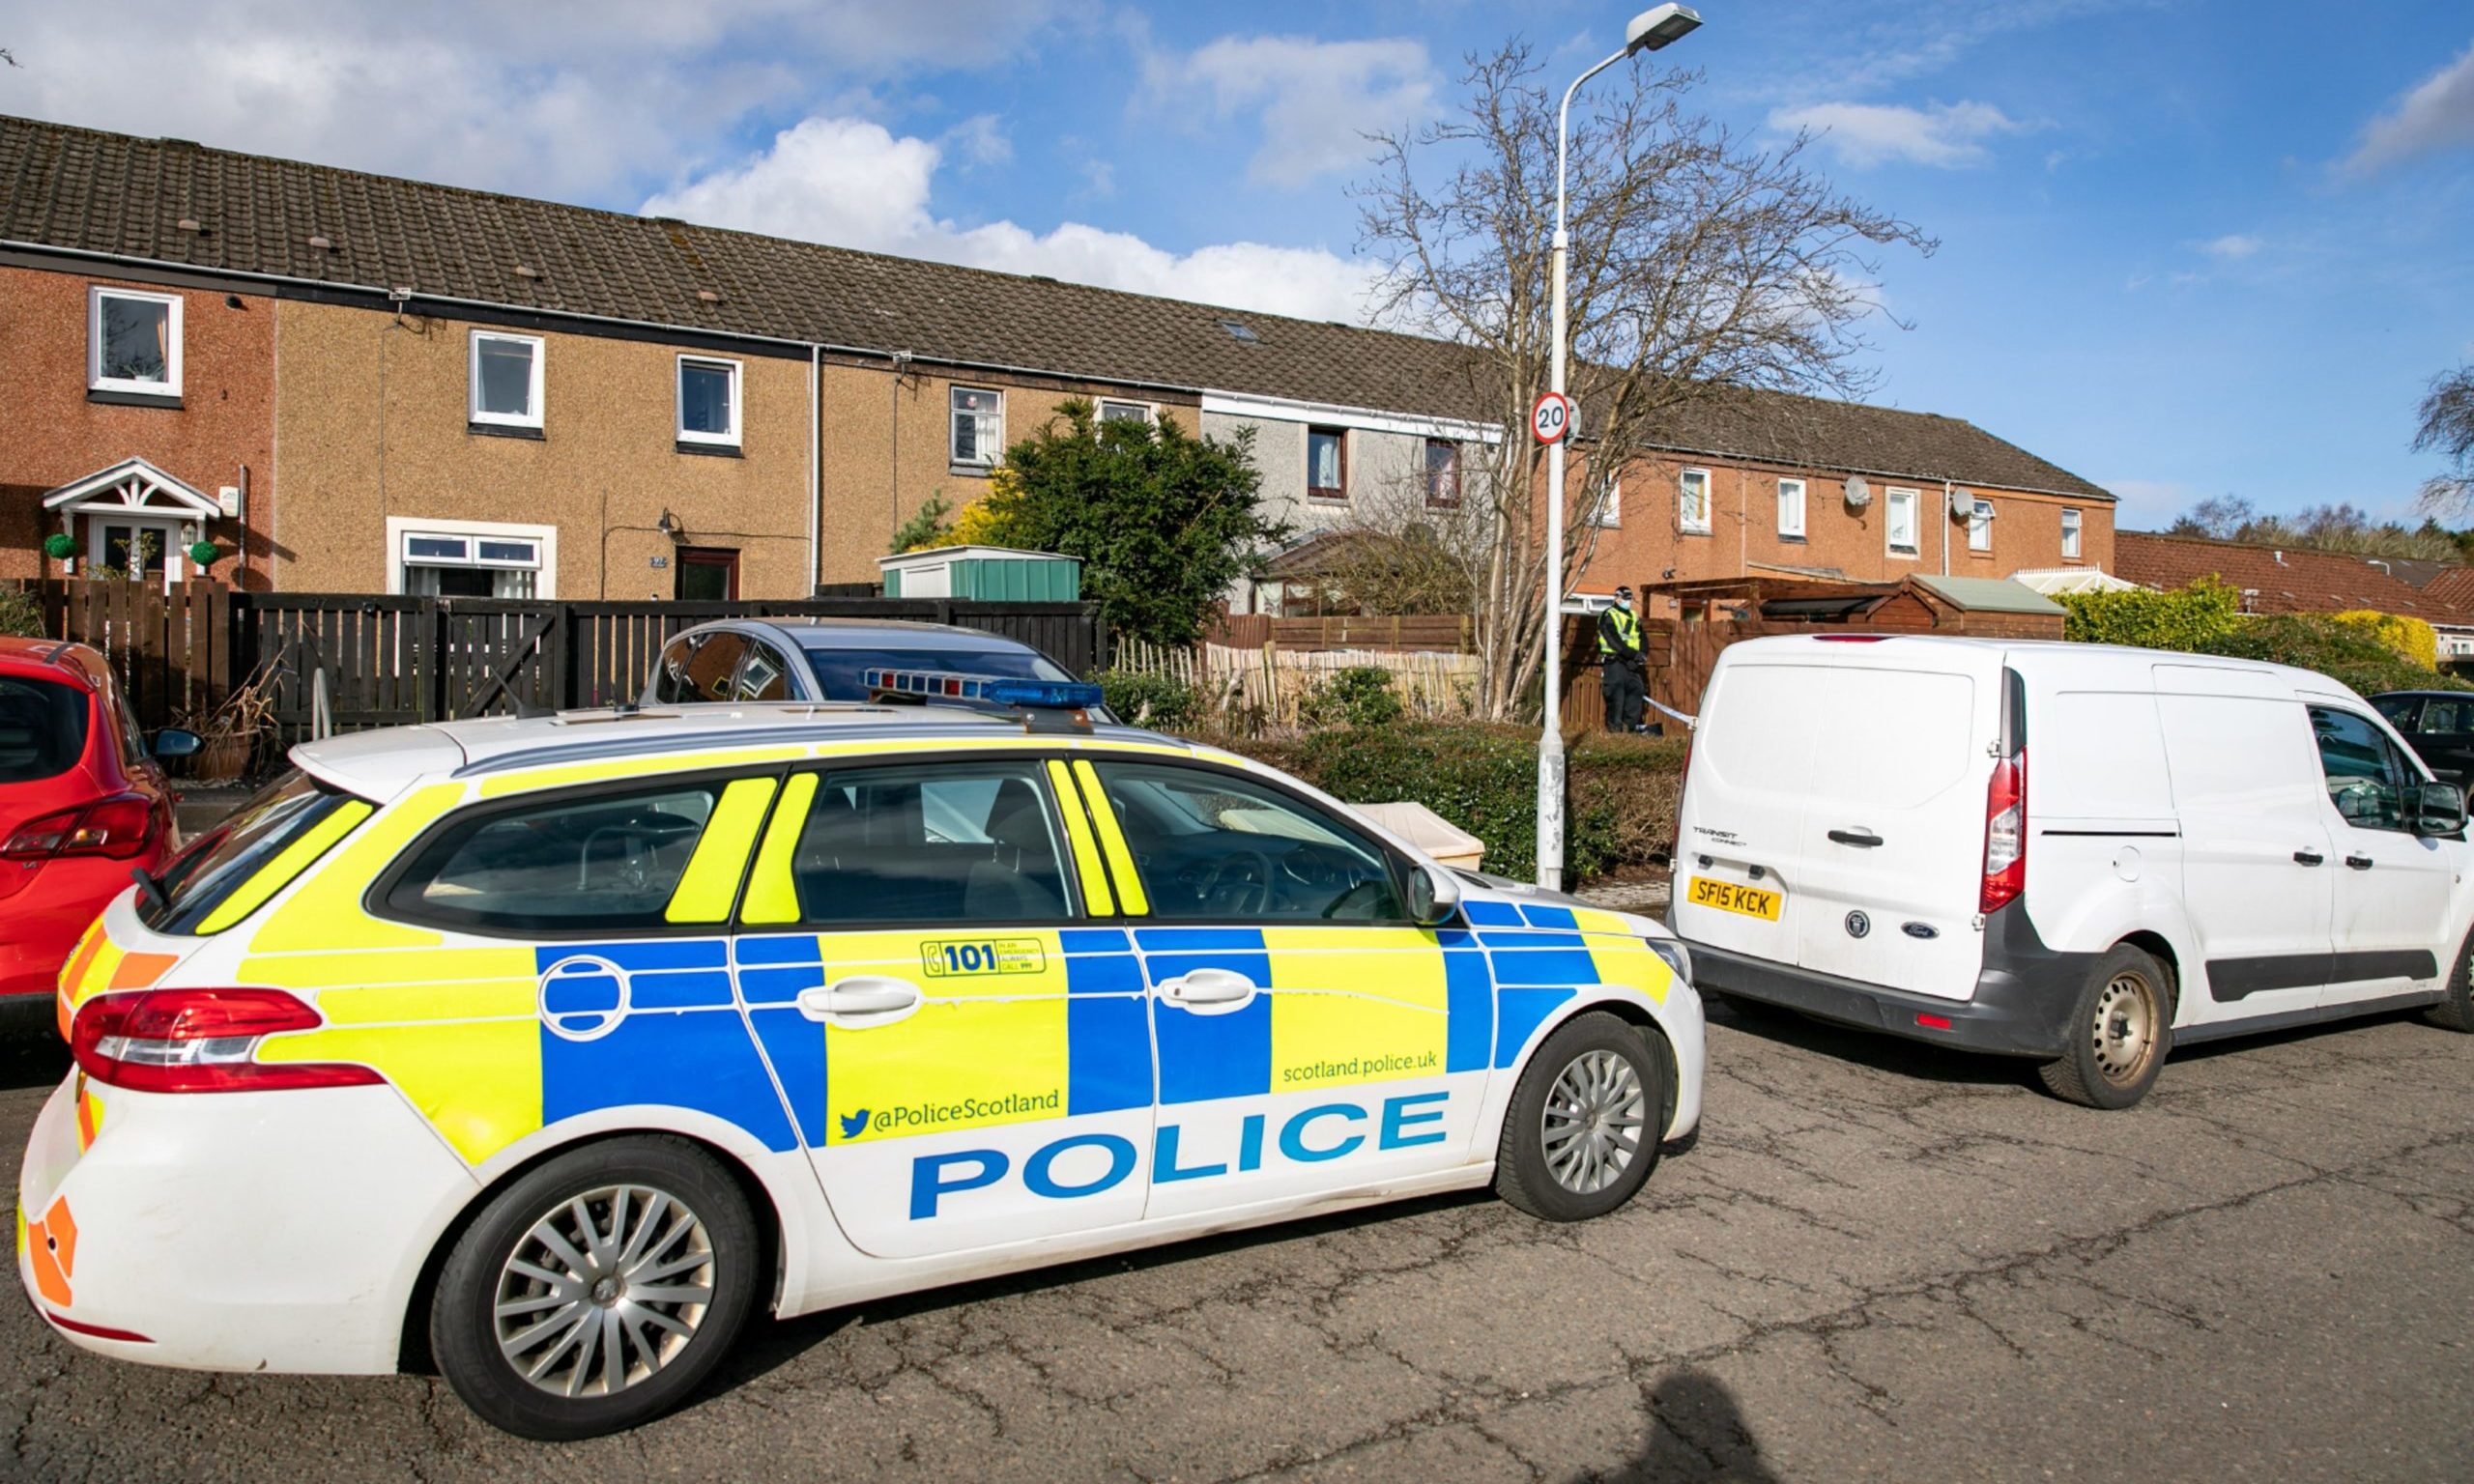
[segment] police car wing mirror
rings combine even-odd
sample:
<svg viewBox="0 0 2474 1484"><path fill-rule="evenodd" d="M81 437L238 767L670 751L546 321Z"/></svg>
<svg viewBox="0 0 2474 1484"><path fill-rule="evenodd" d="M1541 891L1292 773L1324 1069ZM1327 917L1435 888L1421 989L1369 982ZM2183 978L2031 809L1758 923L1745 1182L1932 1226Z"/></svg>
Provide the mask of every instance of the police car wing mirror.
<svg viewBox="0 0 2474 1484"><path fill-rule="evenodd" d="M1422 927L1437 927L1449 922L1457 914L1460 902L1460 889L1457 880L1440 869L1421 863L1412 863L1408 878L1408 904L1412 919Z"/></svg>

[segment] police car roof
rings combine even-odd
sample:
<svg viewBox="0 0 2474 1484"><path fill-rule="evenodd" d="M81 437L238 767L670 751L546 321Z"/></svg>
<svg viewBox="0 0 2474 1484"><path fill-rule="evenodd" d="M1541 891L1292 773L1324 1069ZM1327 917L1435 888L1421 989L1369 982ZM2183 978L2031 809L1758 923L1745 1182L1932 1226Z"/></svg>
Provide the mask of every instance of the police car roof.
<svg viewBox="0 0 2474 1484"><path fill-rule="evenodd" d="M802 648L857 649L880 648L897 642L904 648L922 650L1029 650L1033 646L1004 635L959 626L906 619L848 618L820 619L762 618L716 620L684 633L708 629L763 629L778 632Z"/></svg>
<svg viewBox="0 0 2474 1484"><path fill-rule="evenodd" d="M935 740L1023 734L1017 714L957 705L886 705L857 701L578 710L532 718L502 717L401 727L334 736L292 748L291 759L317 779L364 797L386 799L423 778L465 776L574 761L780 745L785 741L882 739L888 751L907 750ZM1107 724L1075 736L1192 748L1186 741L1132 728Z"/></svg>

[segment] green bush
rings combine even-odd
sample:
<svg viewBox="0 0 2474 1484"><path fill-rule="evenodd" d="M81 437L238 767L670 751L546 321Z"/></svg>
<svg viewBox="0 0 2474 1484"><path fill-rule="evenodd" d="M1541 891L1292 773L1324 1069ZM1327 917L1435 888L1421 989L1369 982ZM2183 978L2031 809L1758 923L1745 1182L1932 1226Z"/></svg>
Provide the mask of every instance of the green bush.
<svg viewBox="0 0 2474 1484"><path fill-rule="evenodd" d="M40 605L32 594L19 590L0 590L0 635L33 638L44 637Z"/></svg>
<svg viewBox="0 0 2474 1484"><path fill-rule="evenodd" d="M1394 675L1382 667L1361 666L1339 670L1301 699L1300 721L1305 727L1317 728L1330 727L1379 728L1395 725L1406 717L1406 708L1394 688Z"/></svg>
<svg viewBox="0 0 2474 1484"><path fill-rule="evenodd" d="M2162 592L2144 589L2064 594L2056 598L2066 611L2064 638L2069 641L2196 652L2241 625L2240 594L2232 587L2208 578L2187 587Z"/></svg>
<svg viewBox="0 0 2474 1484"><path fill-rule="evenodd" d="M2251 617L2206 645L2201 652L2291 665L2322 672L2365 696L2394 689L2474 689L2452 677L2420 666L2394 650L2372 629L2326 614L2285 614Z"/></svg>
<svg viewBox="0 0 2474 1484"><path fill-rule="evenodd" d="M1191 729L1200 714L1200 699L1194 688L1168 674L1113 669L1097 673L1093 678L1102 688L1105 705L1121 720L1169 733Z"/></svg>

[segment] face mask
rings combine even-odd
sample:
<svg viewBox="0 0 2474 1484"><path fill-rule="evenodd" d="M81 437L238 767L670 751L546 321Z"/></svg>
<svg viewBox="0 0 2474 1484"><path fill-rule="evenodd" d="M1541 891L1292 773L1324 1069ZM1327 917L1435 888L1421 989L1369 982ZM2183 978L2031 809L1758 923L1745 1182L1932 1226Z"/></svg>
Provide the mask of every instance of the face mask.
<svg viewBox="0 0 2474 1484"><path fill-rule="evenodd" d="M1618 609L1628 612L1632 609L1632 601L1627 598L1618 598L1615 605Z"/></svg>

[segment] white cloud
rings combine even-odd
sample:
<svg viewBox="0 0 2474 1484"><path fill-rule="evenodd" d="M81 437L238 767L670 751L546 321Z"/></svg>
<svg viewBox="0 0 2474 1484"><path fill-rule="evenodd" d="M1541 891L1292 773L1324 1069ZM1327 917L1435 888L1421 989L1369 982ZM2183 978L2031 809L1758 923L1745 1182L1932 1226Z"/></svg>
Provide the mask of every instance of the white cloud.
<svg viewBox="0 0 2474 1484"><path fill-rule="evenodd" d="M1043 235L1009 221L965 226L935 214L931 194L942 153L935 142L895 135L877 123L820 116L782 132L762 154L651 197L642 209L650 214L865 249L1310 318L1363 322L1372 269L1319 248L1293 248L1248 243L1209 245L1182 255L1153 245L1133 235L1069 221Z"/></svg>
<svg viewBox="0 0 2474 1484"><path fill-rule="evenodd" d="M1920 109L1904 105L1835 102L1774 110L1767 121L1773 130L1815 132L1851 168L1865 169L1895 160L1941 168L1964 168L1984 163L1992 157L1982 141L2025 128L1990 103L1964 101Z"/></svg>
<svg viewBox="0 0 2474 1484"><path fill-rule="evenodd" d="M971 167L1007 164L1015 157L1011 139L1003 130L996 114L983 113L972 116L946 132L945 138L951 141Z"/></svg>
<svg viewBox="0 0 2474 1484"><path fill-rule="evenodd" d="M1207 100L1213 116L1223 121L1250 112L1259 113L1263 139L1249 164L1250 177L1262 185L1299 186L1323 174L1359 169L1371 152L1366 135L1422 121L1435 110L1435 79L1424 43L1401 39L1329 43L1292 37L1223 37L1185 56L1152 52L1144 60L1146 100L1157 110L1194 114L1198 100Z"/></svg>
<svg viewBox="0 0 2474 1484"><path fill-rule="evenodd" d="M2186 483L2170 480L2132 478L2098 479L2099 484L2118 498L2114 519L2117 529L2163 530L2192 502L2196 488Z"/></svg>
<svg viewBox="0 0 2474 1484"><path fill-rule="evenodd" d="M2265 243L2258 237L2239 234L2228 234L2201 244L2201 250L2208 255L2227 261L2239 261L2256 255Z"/></svg>
<svg viewBox="0 0 2474 1484"><path fill-rule="evenodd" d="M2474 45L2410 90L2387 112L2365 127L2358 146L2346 166L2357 173L2368 173L2430 153L2474 143Z"/></svg>

